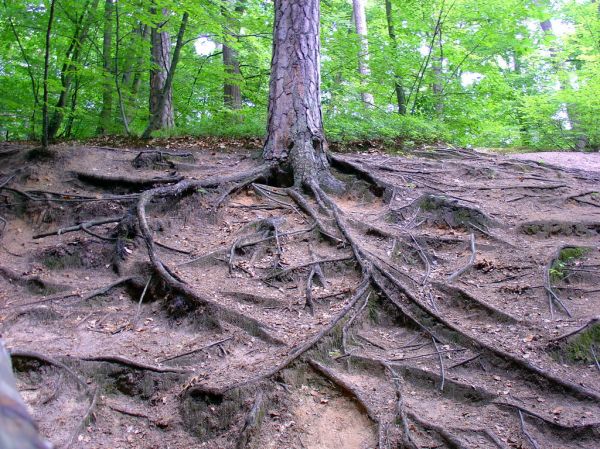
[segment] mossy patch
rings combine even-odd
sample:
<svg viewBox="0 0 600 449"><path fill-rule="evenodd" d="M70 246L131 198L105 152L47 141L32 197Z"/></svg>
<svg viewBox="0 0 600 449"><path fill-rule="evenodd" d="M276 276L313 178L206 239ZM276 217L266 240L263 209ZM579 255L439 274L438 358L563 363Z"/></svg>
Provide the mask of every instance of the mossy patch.
<svg viewBox="0 0 600 449"><path fill-rule="evenodd" d="M585 247L566 247L561 250L558 256L552 265L549 271L550 275L550 280L554 282L559 282L567 277L569 270L569 265L574 261L583 258L586 254L590 252L590 249Z"/></svg>
<svg viewBox="0 0 600 449"><path fill-rule="evenodd" d="M575 362L594 363L594 359L590 348L593 346L597 353L600 346L600 324L595 324L588 329L577 336L567 343L564 348L564 353L568 359Z"/></svg>

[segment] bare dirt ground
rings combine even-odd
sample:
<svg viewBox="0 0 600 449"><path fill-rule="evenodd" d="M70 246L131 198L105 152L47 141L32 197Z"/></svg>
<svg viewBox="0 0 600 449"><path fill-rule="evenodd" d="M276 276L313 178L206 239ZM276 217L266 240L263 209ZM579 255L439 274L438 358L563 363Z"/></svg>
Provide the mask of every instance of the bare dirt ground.
<svg viewBox="0 0 600 449"><path fill-rule="evenodd" d="M511 155L514 158L524 160L528 160L536 162L549 164L559 166L565 168L573 168L596 172L600 172L600 153L565 152L536 152L534 153L523 153Z"/></svg>
<svg viewBox="0 0 600 449"><path fill-rule="evenodd" d="M370 152L334 156L336 174L350 186L344 195L333 197L317 190L303 193L285 188L285 181L262 175L258 153L241 144L201 150L190 143L160 143L160 148L60 145L53 161L27 160L28 145L5 145L0 148L0 333L12 353L20 389L43 434L61 448L357 448L596 448L600 435L600 288L600 174L579 169L443 147L423 148L402 157Z"/></svg>

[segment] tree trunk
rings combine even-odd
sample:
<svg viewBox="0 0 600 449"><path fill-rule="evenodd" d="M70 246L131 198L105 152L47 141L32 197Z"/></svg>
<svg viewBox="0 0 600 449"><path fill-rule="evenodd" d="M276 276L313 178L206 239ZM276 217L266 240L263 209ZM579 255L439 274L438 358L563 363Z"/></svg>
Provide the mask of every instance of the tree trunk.
<svg viewBox="0 0 600 449"><path fill-rule="evenodd" d="M224 33L224 37L222 57L226 75L223 86L224 94L224 105L229 108L236 110L241 108L242 102L241 89L239 83L241 73L237 53L228 43L231 37L230 35L232 31L239 32L239 25L237 19L230 17L226 7L223 12L227 15L226 28ZM225 0L226 3L234 4L237 3L235 10L238 14L244 10L240 0Z"/></svg>
<svg viewBox="0 0 600 449"><path fill-rule="evenodd" d="M358 57L358 62L359 66L358 71L362 78L363 85L370 74L370 69L368 63L369 58L368 39L367 40L368 34L365 10L365 0L353 0L353 15L356 31L360 40L360 49ZM368 107L372 107L374 104L374 99L371 93L364 91L360 93L363 101Z"/></svg>
<svg viewBox="0 0 600 449"><path fill-rule="evenodd" d="M405 115L407 110L406 103L406 99L401 76L395 67L394 72L394 91L395 91L398 108L398 113L401 115ZM386 14L388 32L396 57L398 52L398 46L393 19L392 5L391 0L385 0Z"/></svg>
<svg viewBox="0 0 600 449"><path fill-rule="evenodd" d="M433 58L432 64L432 68L434 79L432 89L434 98L435 112L438 117L442 116L444 107L443 98L443 80L442 76L443 72L443 62L444 58L443 53L443 49L442 26L440 25L437 30L439 50L438 56Z"/></svg>
<svg viewBox="0 0 600 449"><path fill-rule="evenodd" d="M99 126L97 130L98 134L104 135L109 131L112 116L113 96L112 60L111 52L112 48L113 19L112 18L114 6L113 5L113 0L106 0L105 4L103 46L103 96L102 107Z"/></svg>
<svg viewBox="0 0 600 449"><path fill-rule="evenodd" d="M189 13L185 12L182 18L172 59L167 71L167 75L161 90L158 93L156 98L157 102L154 112L150 117L149 123L141 138L150 138L151 134L153 130L169 128L174 126L172 98L172 85L177 65L179 61L181 49L184 43L183 39L184 37L189 17Z"/></svg>
<svg viewBox="0 0 600 449"><path fill-rule="evenodd" d="M48 23L46 32L45 49L44 71L43 80L43 120L42 143L42 150L48 152L49 136L48 103L48 81L49 63L50 47L51 33L54 16L55 6L55 0L52 0L50 6Z"/></svg>
<svg viewBox="0 0 600 449"><path fill-rule="evenodd" d="M160 30L162 23L151 29L151 60L152 66L150 76L150 97L149 101L150 117L150 124L151 130L168 129L174 127L174 116L172 100L172 89L165 89L170 63L170 52L171 42L169 32ZM162 9L162 16L166 17L168 13L166 9ZM161 103L165 106L160 108Z"/></svg>
<svg viewBox="0 0 600 449"><path fill-rule="evenodd" d="M66 107L72 83L77 71L77 65L80 56L83 43L86 39L91 25L91 19L97 7L99 0L92 0L91 4L87 2L82 13L77 22L71 43L66 54L66 60L61 71L61 92L52 117L48 126L48 139L53 140L56 136L64 118L64 108Z"/></svg>
<svg viewBox="0 0 600 449"><path fill-rule="evenodd" d="M319 27L320 13L319 0L275 0L275 13L269 99L267 137L263 151L263 158L268 161L278 162L281 169L293 174L295 186L316 182L331 190L339 190L342 184L331 175L326 153L327 143L324 135L320 103L321 99L320 86L320 52Z"/></svg>

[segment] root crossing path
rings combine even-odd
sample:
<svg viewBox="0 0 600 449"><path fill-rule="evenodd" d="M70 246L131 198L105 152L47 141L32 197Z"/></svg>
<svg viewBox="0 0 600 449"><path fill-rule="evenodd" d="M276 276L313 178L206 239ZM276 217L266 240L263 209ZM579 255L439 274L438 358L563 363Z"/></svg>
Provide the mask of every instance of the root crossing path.
<svg viewBox="0 0 600 449"><path fill-rule="evenodd" d="M247 151L174 148L59 147L55 161L28 161L26 145L0 155L0 314L1 336L12 353L20 390L41 430L58 448L162 447L265 448L595 448L600 440L600 195L598 174L446 147L424 148L401 157L382 154L342 154L331 156L335 175L347 185L346 194L330 195L315 184L297 191Z"/></svg>

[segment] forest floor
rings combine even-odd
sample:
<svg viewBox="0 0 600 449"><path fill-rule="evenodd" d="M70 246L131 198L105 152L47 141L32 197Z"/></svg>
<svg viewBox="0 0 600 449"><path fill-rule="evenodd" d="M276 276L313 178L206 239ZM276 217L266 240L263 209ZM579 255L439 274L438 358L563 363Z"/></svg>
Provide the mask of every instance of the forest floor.
<svg viewBox="0 0 600 449"><path fill-rule="evenodd" d="M0 145L0 334L12 354L20 390L43 434L59 448L290 448L294 449L441 448L596 448L600 435L600 172L535 153L531 158L486 154L438 145L397 156L374 150L333 155L334 172L349 185L346 194L335 196L335 207L318 195L301 195L272 179L237 180L237 174L250 172L260 165L260 142L180 139L145 142L60 143L52 160L29 160L30 144ZM188 180L209 180L173 194L169 189Z"/></svg>

